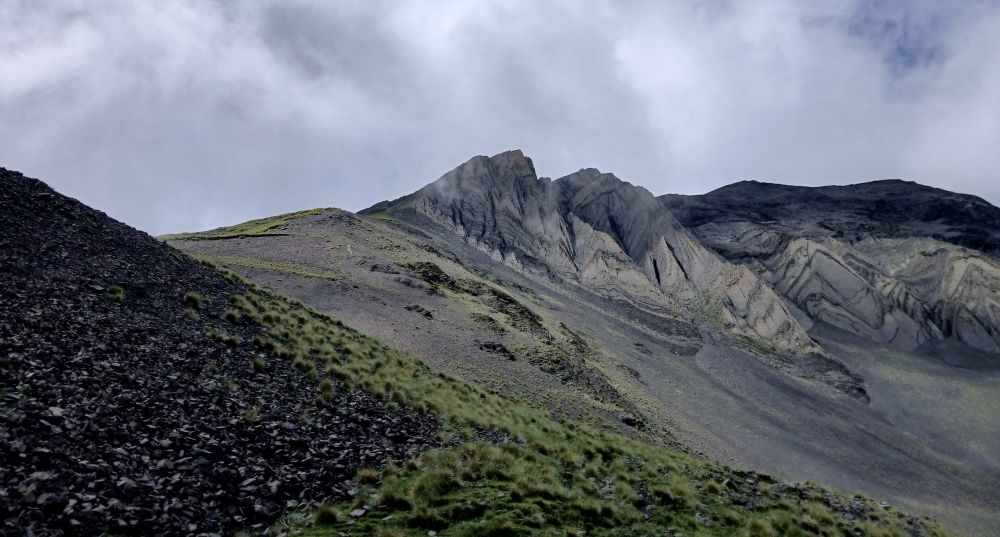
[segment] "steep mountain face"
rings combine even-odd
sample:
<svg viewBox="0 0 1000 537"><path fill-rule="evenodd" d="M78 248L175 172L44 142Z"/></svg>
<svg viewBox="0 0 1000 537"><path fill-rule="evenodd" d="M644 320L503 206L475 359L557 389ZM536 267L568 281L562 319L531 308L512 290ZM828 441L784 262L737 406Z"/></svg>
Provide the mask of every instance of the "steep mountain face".
<svg viewBox="0 0 1000 537"><path fill-rule="evenodd" d="M882 181L841 187L793 187L752 182L738 183L701 196L666 195L659 200L712 249L729 259L755 269L781 294L807 313L809 317L881 343L890 343L909 350L934 341L952 338L989 353L1000 352L1000 268L996 256L1000 242L1000 210L980 199L901 181Z"/></svg>
<svg viewBox="0 0 1000 537"><path fill-rule="evenodd" d="M730 263L705 247L671 216L650 192L593 169L586 169L557 180L538 179L530 160L517 150L491 157L476 157L416 193L393 203L377 205L361 214L387 213L403 218L419 216L448 227L495 258L518 269L583 286L610 298L629 301L644 309L675 314L689 312L723 326L735 334L766 341L779 348L799 352L818 351L801 326L774 291L746 266Z"/></svg>

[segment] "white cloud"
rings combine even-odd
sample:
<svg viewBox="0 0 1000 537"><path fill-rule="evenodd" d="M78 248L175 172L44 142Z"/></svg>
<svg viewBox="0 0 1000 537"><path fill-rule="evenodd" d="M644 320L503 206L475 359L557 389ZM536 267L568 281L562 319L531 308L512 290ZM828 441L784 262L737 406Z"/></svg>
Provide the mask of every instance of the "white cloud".
<svg viewBox="0 0 1000 537"><path fill-rule="evenodd" d="M1000 6L995 2L791 2L531 2L527 1L279 2L47 2L6 0L0 9L0 119L0 164L35 176L136 226L156 233L216 226L255 216L324 204L354 209L411 192L471 156L520 147L533 157L541 173L556 176L593 165L657 192L700 192L746 178L805 184L844 183L887 177L903 177L1000 201L997 148L1000 144L1000 66L993 52L1000 49Z"/></svg>

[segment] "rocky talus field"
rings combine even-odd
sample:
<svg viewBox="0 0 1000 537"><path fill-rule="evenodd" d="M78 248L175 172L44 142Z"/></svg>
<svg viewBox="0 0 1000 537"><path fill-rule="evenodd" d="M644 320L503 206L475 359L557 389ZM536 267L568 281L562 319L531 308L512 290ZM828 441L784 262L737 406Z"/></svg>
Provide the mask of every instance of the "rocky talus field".
<svg viewBox="0 0 1000 537"><path fill-rule="evenodd" d="M513 151L470 160L416 193L354 213L332 208L310 209L203 232L153 238L17 173L0 171L0 535L411 535L930 536L995 534L1000 496L1000 360L997 353L996 209L980 200L905 183L870 183L836 191L814 211L775 212L793 200L768 201L773 185L754 184L734 196L659 196L592 168L555 180L537 177L531 159ZM925 209L895 218L893 205L868 207L850 196L876 203L883 187Z"/></svg>
<svg viewBox="0 0 1000 537"><path fill-rule="evenodd" d="M435 444L436 419L404 408L391 409L367 392L347 388L335 377L328 398L309 374L253 345L263 332L234 309L233 298L250 292L246 286L121 223L58 194L40 182L3 170L0 176L0 274L0 535L215 535L266 528L285 513L318 501L349 499L357 469L405 459Z"/></svg>

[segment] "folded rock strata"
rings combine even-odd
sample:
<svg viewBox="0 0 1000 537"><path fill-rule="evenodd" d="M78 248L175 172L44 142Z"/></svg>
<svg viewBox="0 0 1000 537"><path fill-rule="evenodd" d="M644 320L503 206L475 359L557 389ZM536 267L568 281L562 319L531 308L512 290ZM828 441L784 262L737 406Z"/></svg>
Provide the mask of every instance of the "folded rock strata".
<svg viewBox="0 0 1000 537"><path fill-rule="evenodd" d="M880 343L889 343L911 350L931 341L953 338L987 352L1000 352L1000 264L997 260L1000 210L980 199L901 181L890 180L840 187L795 187L752 182L737 183L702 196L663 195L659 200L709 246L728 259L756 269L779 292L806 313L812 321L824 322Z"/></svg>
<svg viewBox="0 0 1000 537"><path fill-rule="evenodd" d="M631 301L639 307L668 314L688 315L717 324L738 335L766 342L779 349L796 352L819 351L780 297L747 266L731 263L701 244L649 191L593 169L585 169L556 180L537 177L531 160L516 150L489 157L477 156L414 194L372 207L365 213L389 212L402 218L419 216L451 229L498 260L526 272L587 287L606 296Z"/></svg>

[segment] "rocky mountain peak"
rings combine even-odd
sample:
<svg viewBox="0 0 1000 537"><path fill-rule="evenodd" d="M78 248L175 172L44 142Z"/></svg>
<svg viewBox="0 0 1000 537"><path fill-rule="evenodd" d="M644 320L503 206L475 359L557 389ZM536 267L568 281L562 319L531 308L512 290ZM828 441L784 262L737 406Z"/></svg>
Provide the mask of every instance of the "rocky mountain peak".
<svg viewBox="0 0 1000 537"><path fill-rule="evenodd" d="M489 188L511 186L516 183L533 183L538 179L531 159L525 156L521 150L516 149L503 152L492 157L476 156L447 173L420 191L430 193L446 194L464 188Z"/></svg>
<svg viewBox="0 0 1000 537"><path fill-rule="evenodd" d="M1000 251L1000 210L978 198L896 179L841 186L805 187L744 180L700 196L667 195L657 198L645 189L593 168L586 168L550 182L537 180L531 160L517 150L490 157L476 157L411 196L377 208L422 225L440 225L497 259L535 277L574 282L607 297L713 324L731 333L799 353L820 352L806 332L813 322L828 323L878 342L891 343L910 349L941 339L957 339L990 353L1000 349L1000 299L993 290L1000 284L1000 265L988 258ZM984 253L982 259L971 260L954 247L971 247Z"/></svg>
<svg viewBox="0 0 1000 537"><path fill-rule="evenodd" d="M611 173L606 173L594 168L585 168L556 180L559 186L571 194L576 196L579 192L584 191L591 195L596 193L605 194L617 192L630 196L652 200L654 196L647 189L624 180Z"/></svg>
<svg viewBox="0 0 1000 537"><path fill-rule="evenodd" d="M537 177L532 160L524 155L520 149L512 149L495 155L489 159L494 166L499 170L506 170L518 177L522 179L537 179Z"/></svg>
<svg viewBox="0 0 1000 537"><path fill-rule="evenodd" d="M518 150L491 157L475 157L411 196L370 208L365 213L386 212L420 226L437 225L456 233L468 243L515 268L541 278L577 282L616 300L628 301L675 315L694 315L749 338L768 338L780 348L813 350L813 343L775 294L749 270L730 264L700 244L649 191L590 167L550 182L537 180L531 161Z"/></svg>

